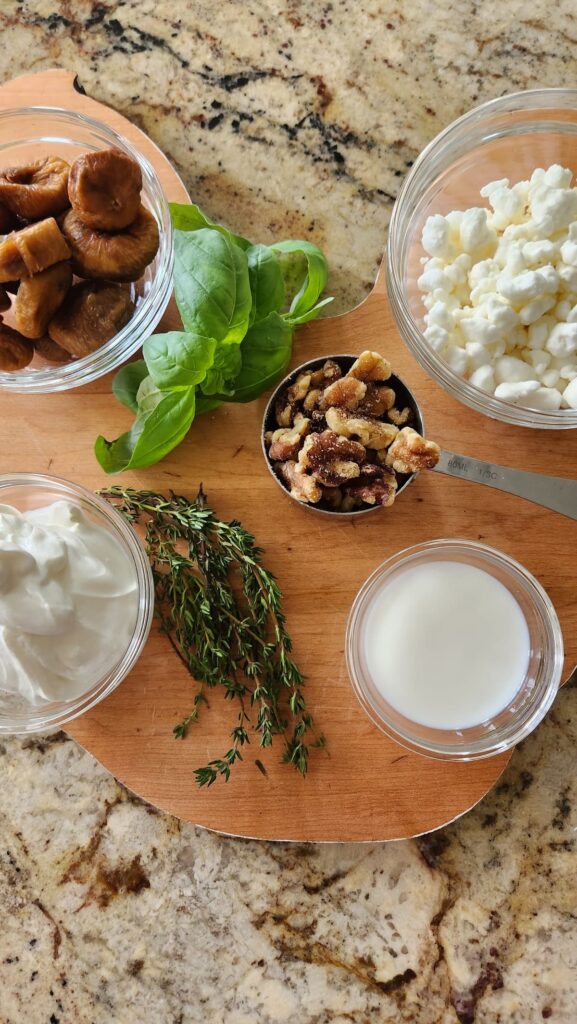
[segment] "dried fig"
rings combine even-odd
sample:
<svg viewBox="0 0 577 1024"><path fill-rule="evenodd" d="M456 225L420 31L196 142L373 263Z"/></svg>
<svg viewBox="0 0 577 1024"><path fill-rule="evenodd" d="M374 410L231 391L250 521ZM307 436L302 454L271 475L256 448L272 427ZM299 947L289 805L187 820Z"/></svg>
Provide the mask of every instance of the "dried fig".
<svg viewBox="0 0 577 1024"><path fill-rule="evenodd" d="M68 193L69 164L58 156L48 156L28 163L0 171L0 201L14 213L27 220L35 220L60 213L69 206Z"/></svg>
<svg viewBox="0 0 577 1024"><path fill-rule="evenodd" d="M27 275L36 274L53 265L69 258L71 254L65 240L55 219L50 217L36 223L32 224L10 236L13 240L24 263Z"/></svg>
<svg viewBox="0 0 577 1024"><path fill-rule="evenodd" d="M5 283L10 283L15 279L19 279L26 274L26 267L14 239L14 233L6 237L0 244L0 282Z"/></svg>
<svg viewBox="0 0 577 1024"><path fill-rule="evenodd" d="M77 284L72 287L66 300L48 326L49 337L73 356L82 357L96 350L112 338L129 320L134 310L134 304L127 290L118 285L105 282L94 281Z"/></svg>
<svg viewBox="0 0 577 1024"><path fill-rule="evenodd" d="M158 227L154 216L141 205L136 218L133 223L122 232L114 233L106 233L92 229L85 224L74 209L67 212L62 222L62 231L69 246L72 251L73 269L79 276L116 281L135 281L140 277L145 268L154 258L158 249L159 241Z"/></svg>
<svg viewBox="0 0 577 1024"><path fill-rule="evenodd" d="M71 167L68 185L68 193L71 205L80 218L90 227L103 231L116 231L125 228L134 221L139 211L142 185L142 174L137 162L119 149L111 148L100 152L88 153L78 158Z"/></svg>
<svg viewBox="0 0 577 1024"><path fill-rule="evenodd" d="M46 332L50 321L66 297L72 282L72 271L69 263L59 263L31 277L22 279L14 304L14 314L16 326L22 335L32 339L41 338Z"/></svg>
<svg viewBox="0 0 577 1024"><path fill-rule="evenodd" d="M11 302L10 298L6 289L0 286L0 312L3 312L10 308Z"/></svg>
<svg viewBox="0 0 577 1024"><path fill-rule="evenodd" d="M34 349L37 356L50 363L61 364L69 362L71 358L70 353L48 337L46 336L34 340Z"/></svg>
<svg viewBox="0 0 577 1024"><path fill-rule="evenodd" d="M17 332L4 324L0 324L0 372L14 372L24 369L32 361L34 350L32 343Z"/></svg>
<svg viewBox="0 0 577 1024"><path fill-rule="evenodd" d="M18 226L18 222L16 216L4 205L0 203L0 234L3 235L8 233Z"/></svg>

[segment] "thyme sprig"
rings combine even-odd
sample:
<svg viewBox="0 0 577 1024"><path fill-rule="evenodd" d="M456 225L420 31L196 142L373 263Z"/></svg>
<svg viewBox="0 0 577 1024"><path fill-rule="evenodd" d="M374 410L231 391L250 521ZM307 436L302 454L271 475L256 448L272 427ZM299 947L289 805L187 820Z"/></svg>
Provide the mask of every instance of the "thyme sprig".
<svg viewBox="0 0 577 1024"><path fill-rule="evenodd" d="M190 726L198 721L206 690L222 685L225 698L239 702L238 722L231 732L232 745L223 756L194 771L198 786L210 786L220 777L228 781L233 765L242 759L241 748L250 742L248 727L252 726L263 748L272 745L274 735L281 736L284 744L283 761L292 764L304 777L308 766L310 747L324 747L324 737L315 735L312 716L307 709L303 691L303 677L291 657L292 643L286 628L281 592L275 577L261 563L262 552L251 535L238 521L222 522L208 506L202 485L194 502L172 492L168 495L115 487L99 492L133 524L141 524L155 584L155 611L160 627L198 685L190 711L174 729L174 737L185 738ZM255 711L254 722L246 707Z"/></svg>

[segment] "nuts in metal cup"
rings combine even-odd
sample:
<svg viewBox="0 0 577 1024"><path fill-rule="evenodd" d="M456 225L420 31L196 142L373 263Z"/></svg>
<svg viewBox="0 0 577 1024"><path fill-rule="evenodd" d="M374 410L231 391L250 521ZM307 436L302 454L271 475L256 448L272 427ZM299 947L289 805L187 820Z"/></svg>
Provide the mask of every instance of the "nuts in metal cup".
<svg viewBox="0 0 577 1024"><path fill-rule="evenodd" d="M387 361L376 353L367 352L358 357L348 354L318 357L299 366L280 382L269 401L263 418L262 439L263 452L270 474L287 495L307 510L330 516L354 516L376 511L391 504L413 479L417 471L400 473L386 463L387 449L408 424L421 436L423 429L423 418L416 399L401 379L393 373Z"/></svg>

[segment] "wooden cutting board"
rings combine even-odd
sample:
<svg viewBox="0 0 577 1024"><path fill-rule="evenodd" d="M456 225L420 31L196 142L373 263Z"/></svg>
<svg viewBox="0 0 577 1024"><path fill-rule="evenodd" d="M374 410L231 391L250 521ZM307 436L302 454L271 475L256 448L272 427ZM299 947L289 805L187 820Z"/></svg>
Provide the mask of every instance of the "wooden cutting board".
<svg viewBox="0 0 577 1024"><path fill-rule="evenodd" d="M577 523L508 495L435 474L422 474L392 508L354 522L319 520L285 498L264 467L260 446L260 428L266 398L246 406L226 406L199 419L180 448L154 468L116 478L122 485L177 491L193 498L201 481L220 518L238 517L266 549L266 561L282 585L297 660L307 676L307 699L327 740L327 752L315 752L306 781L278 762L279 746L263 754L254 741L228 783L198 791L192 769L225 752L235 709L216 692L186 741L174 740L171 727L189 710L194 684L155 628L137 668L107 700L68 726L68 732L131 790L160 808L205 827L236 835L273 839L329 841L370 841L413 836L440 827L473 806L496 781L508 761L507 755L471 764L447 764L406 752L374 727L356 701L347 677L343 653L345 623L352 600L363 581L380 562L407 545L444 536L486 541L524 563L544 584L557 608L565 636L568 672L577 661L577 608L575 594ZM575 476L577 465L575 433L524 430L485 419L449 397L423 373L404 346L393 324L381 272L371 295L351 313L309 324L298 332L294 348L294 364L313 356L373 348L387 354L421 401L429 435L449 449L496 462L563 476ZM97 489L109 483L91 452L97 433L113 438L127 428L131 415L112 398L110 376L77 391L32 397L3 394L0 399L0 471L49 472ZM187 201L184 185L166 158L142 132L116 113L75 90L72 73L51 71L16 79L0 88L2 108L31 104L57 105L84 112L113 126L133 142L155 166L169 199ZM178 317L173 307L165 318L161 329L178 328ZM266 775L254 763L260 758Z"/></svg>

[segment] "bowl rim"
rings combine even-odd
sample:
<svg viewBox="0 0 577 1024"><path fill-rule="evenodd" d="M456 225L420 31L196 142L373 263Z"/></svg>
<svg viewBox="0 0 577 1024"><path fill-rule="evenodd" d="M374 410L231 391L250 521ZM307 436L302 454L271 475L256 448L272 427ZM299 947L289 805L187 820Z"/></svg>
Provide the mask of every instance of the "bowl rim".
<svg viewBox="0 0 577 1024"><path fill-rule="evenodd" d="M405 205L413 207L411 193L415 191L422 170L428 160L442 150L445 144L462 131L463 127L480 122L494 112L520 113L526 110L545 111L563 99L566 110L575 110L575 127L577 132L577 88L552 87L517 91L489 100L470 109L441 130L422 150L402 183L391 213L385 256L385 264L387 291L396 325L403 340L422 368L454 398L483 415L498 421L534 429L577 429L577 410L563 409L551 411L530 409L488 394L457 375L448 364L438 356L427 342L406 301L402 267L397 256L399 224ZM407 197L411 197L411 203L407 204Z"/></svg>
<svg viewBox="0 0 577 1024"><path fill-rule="evenodd" d="M273 464L269 456L266 444L267 422L274 409L274 405L281 391L292 383L301 372L318 364L319 368L328 360L350 359L353 363L359 355L344 353L328 354L310 358L294 368L281 379L268 399L263 415L261 429L261 447L268 471L285 496L305 511L319 515L345 520L362 515L384 511L383 507L378 505L352 510L348 512L321 508L313 504L303 502L293 496L274 471ZM397 373L393 370L389 379L393 378L399 382L411 396L419 419L420 431L424 437L425 425L424 418L421 407L414 395L413 391ZM395 493L395 502L400 494L408 487L420 473L416 472L409 474Z"/></svg>
<svg viewBox="0 0 577 1024"><path fill-rule="evenodd" d="M0 505L5 491L21 487L60 492L62 500L79 500L96 512L100 523L105 519L116 539L133 563L138 583L138 605L136 619L130 643L121 658L87 690L69 701L50 701L51 712L42 704L18 714L9 713L5 715L0 708L0 735L26 735L54 731L88 711L113 692L135 665L142 653L149 635L154 613L154 582L150 563L142 541L132 526L111 503L82 485L56 475L23 472L0 474ZM49 501L60 500L54 493Z"/></svg>
<svg viewBox="0 0 577 1024"><path fill-rule="evenodd" d="M481 542L458 537L454 538L439 538L412 545L397 552L378 565L360 587L351 605L345 631L345 659L350 682L356 697L373 724L403 748L432 759L456 761L475 761L498 755L512 749L538 726L552 705L561 683L564 663L564 648L561 627L554 605L541 583L524 565L503 551ZM367 600L375 586L399 567L417 563L417 559L425 559L436 552L447 553L449 560L451 552L473 553L482 561L500 566L510 578L515 577L520 581L548 632L549 653L548 676L540 699L526 720L518 723L516 728L497 730L478 740L472 740L458 747L453 744L423 740L408 729L401 730L388 718L379 713L365 691L365 684L359 662L359 618L366 609ZM446 731L465 735L468 729Z"/></svg>
<svg viewBox="0 0 577 1024"><path fill-rule="evenodd" d="M4 121L44 115L63 118L70 125L79 124L108 138L110 145L115 145L136 160L141 169L143 180L142 200L157 221L159 232L158 267L152 278L149 291L142 298L130 320L117 334L93 353L65 364L50 365L32 370L26 368L16 373L0 372L0 391L22 394L35 394L61 392L93 382L124 363L140 349L142 342L156 327L168 305L172 292L172 279L174 266L173 231L168 202L159 177L153 166L134 144L110 125L83 113L57 106L35 105L0 109L0 126ZM6 149L19 144L17 140L6 145ZM30 141L24 137L21 142Z"/></svg>

